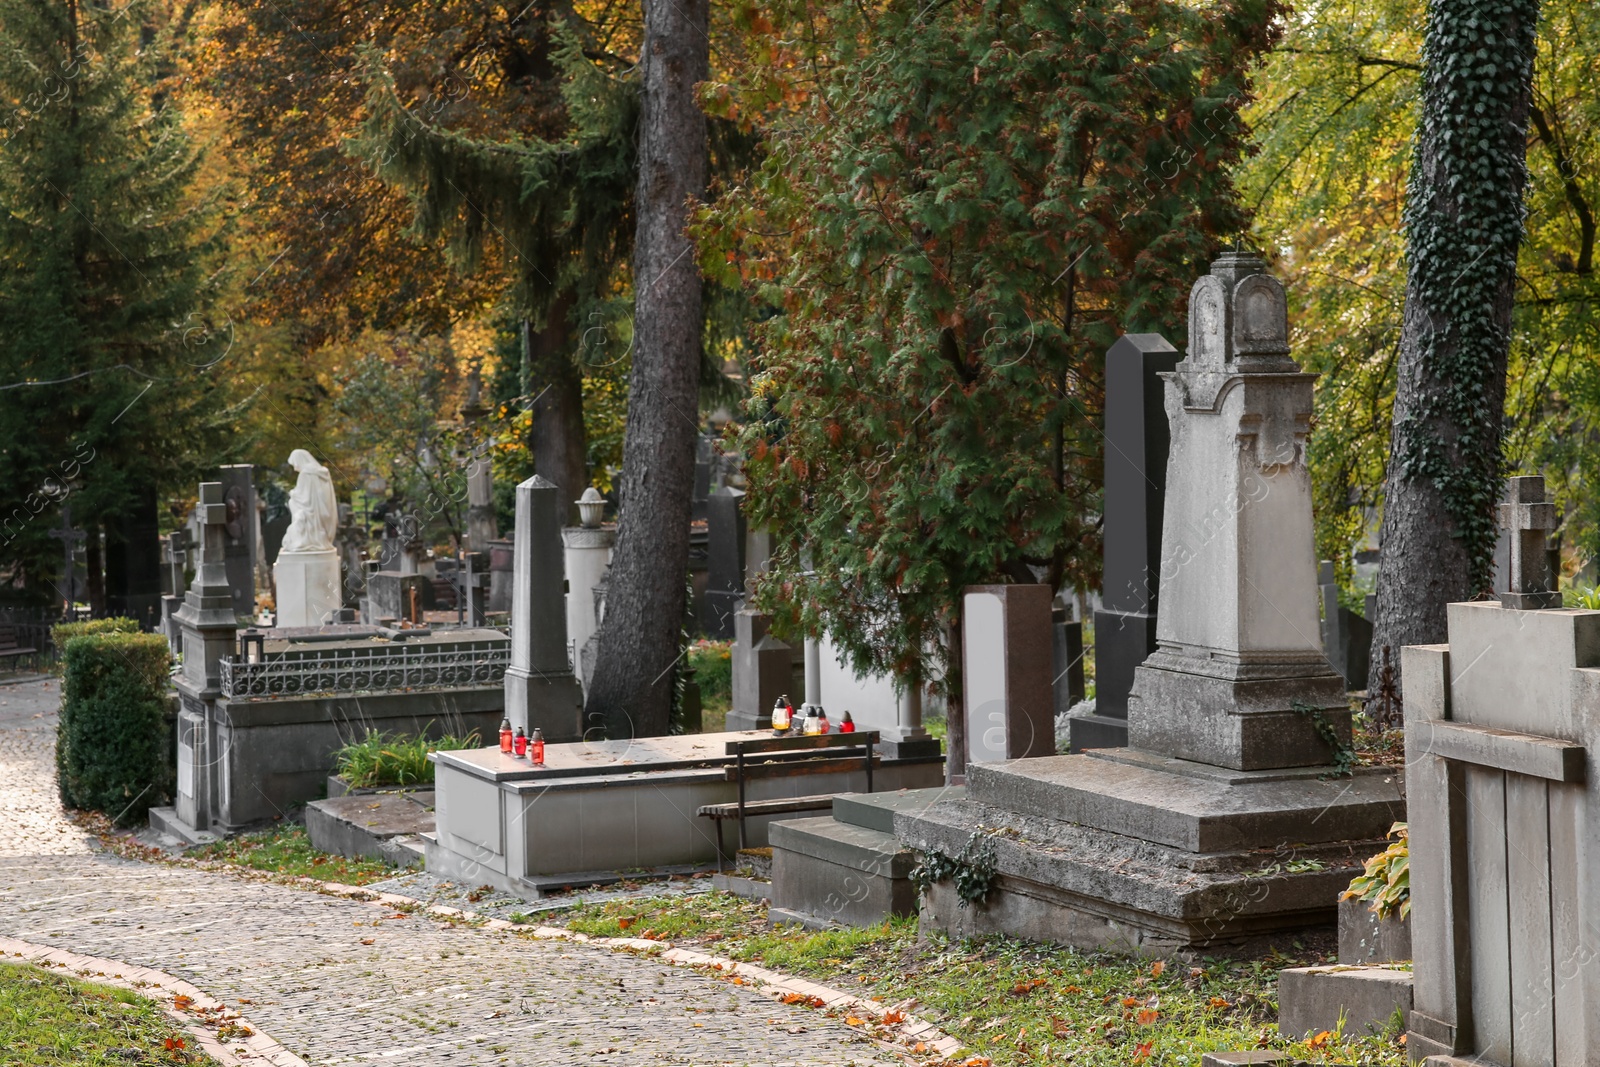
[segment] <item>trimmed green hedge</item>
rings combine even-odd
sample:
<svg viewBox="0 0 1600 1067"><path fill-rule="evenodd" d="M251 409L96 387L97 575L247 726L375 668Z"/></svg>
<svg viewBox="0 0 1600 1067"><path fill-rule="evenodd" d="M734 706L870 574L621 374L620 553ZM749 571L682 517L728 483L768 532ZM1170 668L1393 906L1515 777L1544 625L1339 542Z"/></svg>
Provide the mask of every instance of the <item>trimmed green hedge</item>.
<svg viewBox="0 0 1600 1067"><path fill-rule="evenodd" d="M73 637L64 645L65 676L57 745L58 778L62 801L67 807L105 812L120 826L142 822L149 808L169 801L172 788L172 769L165 749L171 740L164 723L170 653L165 638L155 634L110 632Z"/></svg>
<svg viewBox="0 0 1600 1067"><path fill-rule="evenodd" d="M140 633L140 626L136 620L124 616L71 622L58 623L51 628L52 643L58 657L63 655L66 644L70 639L81 636L111 633Z"/></svg>

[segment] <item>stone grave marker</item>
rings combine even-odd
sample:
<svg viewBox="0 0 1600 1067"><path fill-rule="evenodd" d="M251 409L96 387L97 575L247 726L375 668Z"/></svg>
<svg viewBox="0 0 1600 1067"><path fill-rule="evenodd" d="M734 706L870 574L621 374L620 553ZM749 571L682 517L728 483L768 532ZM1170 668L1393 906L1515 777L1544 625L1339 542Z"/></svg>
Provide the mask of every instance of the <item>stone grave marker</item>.
<svg viewBox="0 0 1600 1067"><path fill-rule="evenodd" d="M505 675L506 713L514 727L541 728L548 742L572 741L580 738L582 692L569 660L566 623L565 582L561 521L568 508L555 484L537 475L517 486L514 584L511 607L511 664Z"/></svg>
<svg viewBox="0 0 1600 1067"><path fill-rule="evenodd" d="M249 463L221 466L218 479L223 486L224 503L227 510L225 556L228 579L236 613L243 618L253 616L255 612L255 571L256 549L255 541L256 493L253 476L254 468Z"/></svg>
<svg viewBox="0 0 1600 1067"><path fill-rule="evenodd" d="M770 616L751 608L744 608L734 614L734 639L730 650L732 678L731 706L726 719L726 730L744 730L769 728L772 706L782 695L797 699L800 695L791 691L794 655L792 647L769 632Z"/></svg>
<svg viewBox="0 0 1600 1067"><path fill-rule="evenodd" d="M1055 753L1051 592L1047 585L1018 585L968 586L963 597L962 653L967 765Z"/></svg>
<svg viewBox="0 0 1600 1067"><path fill-rule="evenodd" d="M1162 516L1170 440L1162 376L1176 368L1180 354L1159 334L1125 334L1112 345L1106 355L1106 393L1103 604L1095 613L1096 698L1094 714L1074 718L1070 724L1071 751L1127 744L1128 697L1136 669L1155 648L1162 537Z"/></svg>
<svg viewBox="0 0 1600 1067"><path fill-rule="evenodd" d="M1340 604L1333 562L1325 560L1319 563L1318 577L1322 614L1322 647L1327 658L1344 679L1347 691L1367 690L1373 629L1369 619L1351 611Z"/></svg>
<svg viewBox="0 0 1600 1067"><path fill-rule="evenodd" d="M587 688L588 673L583 667L582 659L586 654L588 643L598 630L599 614L595 593L607 570L616 539L616 528L602 525L605 500L596 488L589 487L575 503L580 515L580 526L564 527L561 532L564 549L564 564L567 577L566 611L567 639L574 671Z"/></svg>
<svg viewBox="0 0 1600 1067"><path fill-rule="evenodd" d="M706 503L707 525L708 574L701 624L707 638L725 640L734 637L734 617L745 596L746 524L742 514L743 491L722 486L712 493Z"/></svg>
<svg viewBox="0 0 1600 1067"><path fill-rule="evenodd" d="M467 472L468 506L466 547L469 552L488 552L491 544L498 536L493 495L493 480L492 465L487 457L478 457L469 462Z"/></svg>

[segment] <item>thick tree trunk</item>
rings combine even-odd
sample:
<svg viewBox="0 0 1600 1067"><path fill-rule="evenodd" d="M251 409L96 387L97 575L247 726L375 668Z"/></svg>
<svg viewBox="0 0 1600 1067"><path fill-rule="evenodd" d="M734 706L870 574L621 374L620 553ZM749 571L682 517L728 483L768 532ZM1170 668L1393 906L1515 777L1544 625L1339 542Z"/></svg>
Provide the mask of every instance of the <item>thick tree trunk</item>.
<svg viewBox="0 0 1600 1067"><path fill-rule="evenodd" d="M536 473L559 486L567 505L567 522L576 522L576 509L573 503L587 486L586 436L583 418L582 376L569 347L570 328L567 317L573 302L572 294L563 294L552 306L544 330L528 330L526 337L529 358L532 418L529 444Z"/></svg>
<svg viewBox="0 0 1600 1067"><path fill-rule="evenodd" d="M637 225L634 259L635 336L622 474L622 507L596 666L585 709L590 726L602 725L611 738L661 735L667 733L684 613L702 329L702 285L685 225L691 202L704 193L707 167L706 122L693 93L708 71L707 0L644 0L644 37L641 59L642 109L639 132L639 172L636 197Z"/></svg>
<svg viewBox="0 0 1600 1067"><path fill-rule="evenodd" d="M1388 646L1398 693L1401 647L1446 642L1446 604L1485 593L1493 549L1493 505L1500 495L1502 426L1517 254L1521 238L1526 139L1538 5L1536 0L1432 0L1425 37L1423 99L1406 215L1409 271L1383 519L1377 617L1372 649L1375 666Z"/></svg>

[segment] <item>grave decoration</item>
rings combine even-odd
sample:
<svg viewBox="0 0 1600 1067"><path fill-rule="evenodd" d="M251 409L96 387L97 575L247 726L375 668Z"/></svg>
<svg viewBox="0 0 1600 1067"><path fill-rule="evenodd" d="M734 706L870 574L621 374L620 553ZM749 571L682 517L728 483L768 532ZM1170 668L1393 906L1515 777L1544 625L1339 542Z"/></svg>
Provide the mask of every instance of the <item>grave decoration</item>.
<svg viewBox="0 0 1600 1067"><path fill-rule="evenodd" d="M1073 944L1162 951L1226 945L1259 935L1333 921L1336 898L1405 810L1399 785L1388 771L1349 768L1350 720L1343 682L1321 653L1309 475L1305 457L1314 375L1302 373L1289 355L1285 291L1253 254L1223 254L1191 290L1187 357L1163 379L1171 439L1163 510L1156 650L1136 669L1128 703L1129 748L1098 748L1082 754L974 763L966 774L966 796L895 816L898 838L926 855L959 861L978 840L994 874L986 899L961 908L954 879L930 883L921 918L928 927L962 933L997 932Z"/></svg>
<svg viewBox="0 0 1600 1067"><path fill-rule="evenodd" d="M1406 740L1414 1005L1408 1019L1408 1055L1431 1064L1600 1064L1600 931L1595 924L1600 886L1600 792L1589 756L1600 746L1600 611L1562 609L1544 541L1557 519L1540 477L1511 478L1499 520L1509 536L1508 588L1493 600L1448 605L1448 645L1406 647L1401 651Z"/></svg>

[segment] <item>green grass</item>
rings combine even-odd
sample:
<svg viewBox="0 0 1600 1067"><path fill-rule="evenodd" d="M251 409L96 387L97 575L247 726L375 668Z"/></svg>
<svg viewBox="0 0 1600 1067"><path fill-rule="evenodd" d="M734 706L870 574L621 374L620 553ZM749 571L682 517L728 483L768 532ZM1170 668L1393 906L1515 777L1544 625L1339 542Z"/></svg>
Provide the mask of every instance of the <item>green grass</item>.
<svg viewBox="0 0 1600 1067"><path fill-rule="evenodd" d="M304 827L297 824L284 824L266 831L245 835L190 850L184 854L193 859L219 861L250 869L291 876L299 876L352 885L363 885L393 877L396 869L378 860L352 859L319 851L312 846Z"/></svg>
<svg viewBox="0 0 1600 1067"><path fill-rule="evenodd" d="M193 1038L171 1021L154 1002L128 991L76 980L34 966L0 963L0 1045L7 1067L151 1067L155 1065L202 1064L215 1066L216 1061L192 1050Z"/></svg>
<svg viewBox="0 0 1600 1067"><path fill-rule="evenodd" d="M1272 955L1252 960L1163 961L1109 953L1088 953L1002 938L955 942L937 935L919 939L915 919L892 921L874 928L815 932L767 927L765 907L726 894L714 893L682 898L622 901L582 906L553 920L590 935L644 937L702 946L714 952L873 996L891 1005L915 997L913 1012L965 1041L973 1054L1016 1067L1071 1063L1075 1067L1131 1064L1193 1064L1208 1051L1265 1048L1286 1050L1316 1062L1401 1067L1407 1062L1397 1029L1377 1035L1330 1035L1318 1049L1277 1034L1276 979L1280 968L1325 961Z"/></svg>
<svg viewBox="0 0 1600 1067"><path fill-rule="evenodd" d="M336 771L354 787L397 786L433 783L434 767L427 757L431 751L481 747L482 743L476 732L461 738L449 735L435 739L422 736L385 735L369 730L364 739L347 744L336 753Z"/></svg>

